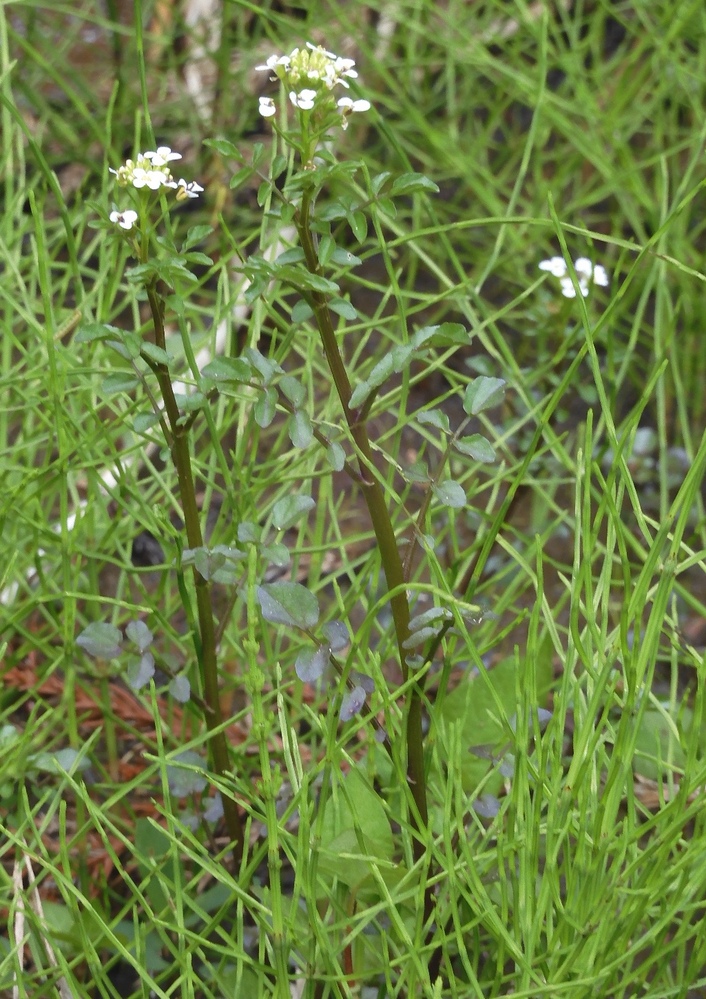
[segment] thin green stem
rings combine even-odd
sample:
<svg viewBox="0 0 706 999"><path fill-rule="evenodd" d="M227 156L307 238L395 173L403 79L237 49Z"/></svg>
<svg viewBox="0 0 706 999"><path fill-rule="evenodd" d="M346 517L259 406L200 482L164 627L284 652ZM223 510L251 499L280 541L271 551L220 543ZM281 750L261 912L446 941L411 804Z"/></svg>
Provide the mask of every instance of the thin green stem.
<svg viewBox="0 0 706 999"><path fill-rule="evenodd" d="M351 409L350 402L352 392L350 382L337 342L332 318L325 295L314 291L311 300L324 351L331 371L346 421L356 446L361 476L361 486L374 529L389 592L403 681L408 681L409 671L405 643L409 637L410 612L403 566L394 529L381 483L375 472L375 462L366 426ZM412 817L416 828L421 834L428 826L428 814L423 749L421 691L417 684L413 684L408 695L406 740L408 781L418 814ZM307 267L313 275L321 273L310 223L312 193L306 190L295 220ZM424 850L421 838L415 840L415 856L421 856Z"/></svg>
<svg viewBox="0 0 706 999"><path fill-rule="evenodd" d="M220 776L226 777L231 770L227 741L222 725L223 721L219 693L216 633L212 609L210 583L193 567L200 642L199 663L203 697L206 707L204 716L210 735L209 744L213 769ZM192 469L187 428L178 424L180 416L167 366L156 364L154 368L159 384L171 432L171 455L177 473L180 499L188 544L191 548L203 548L203 538ZM238 866L242 857L244 843L242 825L235 801L223 795L224 814L229 834L233 842L234 857ZM156 346L166 349L163 315L163 303L153 283L146 288L155 331Z"/></svg>

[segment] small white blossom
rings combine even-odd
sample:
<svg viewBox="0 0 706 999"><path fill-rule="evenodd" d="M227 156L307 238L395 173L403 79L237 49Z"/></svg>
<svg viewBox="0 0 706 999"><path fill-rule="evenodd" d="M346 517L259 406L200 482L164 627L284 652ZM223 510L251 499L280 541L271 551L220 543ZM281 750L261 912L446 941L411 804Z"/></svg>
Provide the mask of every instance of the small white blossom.
<svg viewBox="0 0 706 999"><path fill-rule="evenodd" d="M562 277L566 275L567 271L567 266L563 257L556 256L546 260L539 262L539 269L547 271L554 275L556 277Z"/></svg>
<svg viewBox="0 0 706 999"><path fill-rule="evenodd" d="M589 258L580 257L575 260L574 265L580 293L584 297L588 296L591 285L608 286L609 280L606 269L601 265L593 265ZM540 262L539 268L548 272L559 279L562 295L568 298L576 298L576 289L565 260L561 257L556 256Z"/></svg>
<svg viewBox="0 0 706 999"><path fill-rule="evenodd" d="M338 100L337 105L341 111L342 119L342 128L345 130L348 124L347 118L352 113L356 113L368 111L371 107L370 102L363 99L353 100L347 96Z"/></svg>
<svg viewBox="0 0 706 999"><path fill-rule="evenodd" d="M289 94L290 99L294 106L302 110L311 110L314 106L315 101L317 94L316 90L308 89L304 89L297 93L293 91Z"/></svg>
<svg viewBox="0 0 706 999"><path fill-rule="evenodd" d="M155 151L148 151L142 154L144 158L150 160L154 167L161 167L172 161L182 159L181 154L172 151L169 147L161 146Z"/></svg>
<svg viewBox="0 0 706 999"><path fill-rule="evenodd" d="M183 179L179 179L176 185L177 190L176 197L177 201L182 201L191 198L197 198L199 194L205 189L195 181L187 182Z"/></svg>
<svg viewBox="0 0 706 999"><path fill-rule="evenodd" d="M279 79L285 84L291 101L299 110L308 111L312 110L321 94L332 91L336 86L349 87L347 80L357 78L354 60L341 57L309 42L305 48L296 48L288 55L271 55L264 65L256 66L257 70L274 73L274 79ZM260 114L268 118L275 114L274 102L269 98L260 98ZM353 111L367 110L370 105L362 101L351 101L342 112L345 128L345 116Z"/></svg>
<svg viewBox="0 0 706 999"><path fill-rule="evenodd" d="M276 71L278 66L288 67L290 62L290 57L286 55L279 56L273 55L267 59L266 65L261 65L254 67L258 71Z"/></svg>
<svg viewBox="0 0 706 999"><path fill-rule="evenodd" d="M168 155L172 158L180 158L178 154L173 153L166 147L162 147L158 150L140 154L135 162L129 158L118 170L110 170L115 175L120 186L132 186L138 189L146 188L155 191L164 186L172 189L176 187L168 165L159 161L161 156Z"/></svg>
<svg viewBox="0 0 706 999"><path fill-rule="evenodd" d="M111 222L118 225L125 230L130 230L134 225L138 218L138 213L132 209L128 209L123 212L113 211L111 212L109 217Z"/></svg>
<svg viewBox="0 0 706 999"><path fill-rule="evenodd" d="M259 97L259 113L264 117L270 117L276 114L276 107L273 99L266 97Z"/></svg>

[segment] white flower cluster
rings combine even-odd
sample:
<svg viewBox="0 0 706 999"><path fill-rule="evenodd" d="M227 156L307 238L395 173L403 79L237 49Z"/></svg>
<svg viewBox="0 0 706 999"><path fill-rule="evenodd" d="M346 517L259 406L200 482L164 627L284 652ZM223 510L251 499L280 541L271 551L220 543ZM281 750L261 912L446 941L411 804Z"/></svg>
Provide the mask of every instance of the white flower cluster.
<svg viewBox="0 0 706 999"><path fill-rule="evenodd" d="M591 285L596 285L606 287L610 284L606 269L600 263L594 266L588 258L580 257L575 260L574 267L578 281L579 289L583 297L588 296ZM568 270L567 264L563 257L556 256L540 262L539 268L550 273L555 277L559 278L562 294L568 298L576 297L576 290Z"/></svg>
<svg viewBox="0 0 706 999"><path fill-rule="evenodd" d="M181 159L181 154L172 151L169 147L161 146L156 150L139 154L136 161L129 159L118 170L109 169L115 175L119 186L156 191L163 187L176 191L176 199L180 201L197 197L205 189L195 181L188 182L183 179L174 180L169 166L170 162ZM127 231L133 227L138 217L137 213L131 209L123 212L112 211L109 219Z"/></svg>
<svg viewBox="0 0 706 999"><path fill-rule="evenodd" d="M288 89L289 99L296 108L303 111L312 111L318 102L322 103L322 94L327 103L330 98L330 92L338 85L348 88L347 78L357 78L354 60L337 56L319 46L308 43L305 49L296 48L288 55L270 56L264 65L256 66L256 70L274 73L273 79L280 79ZM343 128L347 128L347 118L351 113L368 111L372 105L365 99L341 98L336 105L341 115ZM262 116L271 118L276 112L275 102L268 97L259 97L259 111Z"/></svg>

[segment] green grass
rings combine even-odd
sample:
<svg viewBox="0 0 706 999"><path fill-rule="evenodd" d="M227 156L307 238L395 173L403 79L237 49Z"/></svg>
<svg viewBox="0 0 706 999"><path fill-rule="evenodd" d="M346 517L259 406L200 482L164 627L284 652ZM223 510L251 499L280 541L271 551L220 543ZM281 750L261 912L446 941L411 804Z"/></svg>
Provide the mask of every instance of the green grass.
<svg viewBox="0 0 706 999"><path fill-rule="evenodd" d="M706 17L701 0L558 4L418 2L387 6L381 22L363 4L310 1L295 10L234 2L225 6L227 25L208 72L218 85L209 120L201 118L187 89L180 12L161 26L144 4L144 36L108 5L17 3L0 7L2 130L0 245L0 657L4 678L0 695L0 994L27 997L385 997L691 998L706 993L706 948L701 930L706 873L702 787L706 784L704 466L706 462L704 228ZM323 435L346 441L341 414L314 325L290 320L296 294L279 282L250 297L238 262L278 245L283 227L258 205L256 180L229 189L239 164L202 143L227 138L250 160L255 142L270 143L272 128L257 113L257 96L273 90L255 66L310 39L357 59L356 92L374 105L337 136L336 157L365 161L353 182L361 201L378 173L424 172L441 190L398 198L396 217L372 207L365 239L335 222L336 241L364 262L337 278L359 317L340 321L340 341L354 385L421 326L461 322L474 336L460 351L435 349L381 386L369 424L398 538L433 538L418 549L408 587L417 613L436 605L451 612L453 628L424 647L425 760L430 818L420 857L412 798L405 783L405 705L380 560L360 488L331 469L319 444L294 447L283 408L265 430L255 419L256 389L225 385L194 423L192 460L209 544L237 545L242 524L258 525L265 543L287 545L291 574L317 596L323 623L346 620L352 641L340 660L376 681L363 712L343 725L338 687L304 688L293 665L314 638L264 619L255 596L268 565L261 548L237 565L237 582L213 587L230 772L208 773L208 735L197 698L178 704L161 679L125 701L127 654L108 662L87 656L75 641L91 623L147 623L158 665L198 683L189 603L194 583L175 569L181 538L177 482L158 426L141 429L154 379L129 392L109 392L104 380L129 368L110 346L75 336L93 322L150 334L149 312L122 246L94 224L121 199L108 168L156 142L184 152L183 175L207 188L168 219L179 246L191 225L213 226L197 247L214 262L200 265L183 309L168 312L178 377L196 381L192 357L213 349L221 327L231 357L255 346L305 385L305 409ZM417 414L436 407L459 428L467 384L479 374L506 379L505 399L468 424L492 442L497 461L485 465L447 447L442 432ZM556 254L605 264L612 282L583 299L565 299L537 264ZM223 822L202 820L215 788L236 799L244 817L247 849L237 870ZM435 485L447 478L463 485L468 503L457 509L433 499L418 523L428 488L407 471L417 459L427 462ZM314 496L316 507L285 532L276 530L278 505L294 494ZM147 530L165 555L155 566L133 564L132 541ZM392 755L375 738L374 718L392 737ZM322 207L347 192L340 178L320 200Z"/></svg>

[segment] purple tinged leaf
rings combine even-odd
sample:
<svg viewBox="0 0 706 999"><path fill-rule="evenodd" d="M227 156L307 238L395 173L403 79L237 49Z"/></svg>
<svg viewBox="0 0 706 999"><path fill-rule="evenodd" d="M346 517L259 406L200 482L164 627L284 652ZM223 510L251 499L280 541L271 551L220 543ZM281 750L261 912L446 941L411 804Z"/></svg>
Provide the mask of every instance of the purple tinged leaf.
<svg viewBox="0 0 706 999"><path fill-rule="evenodd" d="M210 823L214 823L220 820L224 814L222 799L220 793L216 793L216 795L208 800L208 804L203 813L203 819Z"/></svg>
<svg viewBox="0 0 706 999"><path fill-rule="evenodd" d="M322 630L329 643L331 651L335 653L343 651L350 643L350 637L347 626L343 621L337 620L324 623Z"/></svg>
<svg viewBox="0 0 706 999"><path fill-rule="evenodd" d="M409 650L418 647L439 634L439 626L422 628L415 631L404 641L403 646L404 650Z"/></svg>
<svg viewBox="0 0 706 999"><path fill-rule="evenodd" d="M172 697L180 703L185 703L189 701L191 694L190 683L187 677L183 674L179 674L171 679L168 689Z"/></svg>
<svg viewBox="0 0 706 999"><path fill-rule="evenodd" d="M478 815L484 818L494 818L500 812L500 802L498 798L490 794L483 794L471 804Z"/></svg>
<svg viewBox="0 0 706 999"><path fill-rule="evenodd" d="M143 621L139 620L133 620L128 623L126 627L126 636L139 649L140 653L144 653L149 647L153 640L153 634Z"/></svg>
<svg viewBox="0 0 706 999"><path fill-rule="evenodd" d="M366 697L366 692L362 686L356 686L344 696L340 711L340 721L346 722L352 719L361 710L365 703Z"/></svg>
<svg viewBox="0 0 706 999"><path fill-rule="evenodd" d="M320 646L315 650L305 649L298 656L295 663L295 671L300 680L303 682L312 684L319 680L322 676L327 665L328 665L330 653L328 648L324 646Z"/></svg>
<svg viewBox="0 0 706 999"><path fill-rule="evenodd" d="M432 622L441 619L447 620L452 618L452 613L448 608L438 607L431 607L426 611L412 617L409 623L410 632L426 627Z"/></svg>
<svg viewBox="0 0 706 999"><path fill-rule="evenodd" d="M181 798L193 793L202 792L206 787L208 782L202 774L178 765L182 763L192 767L204 768L204 762L197 752L190 750L186 750L173 757L172 763L167 764L167 778L170 791L177 797Z"/></svg>
<svg viewBox="0 0 706 999"><path fill-rule="evenodd" d="M115 659L122 653L122 633L113 625L103 622L93 622L77 636L76 643L90 656L103 659Z"/></svg>
<svg viewBox="0 0 706 999"><path fill-rule="evenodd" d="M146 652L139 656L130 657L128 662L126 679L129 686L134 690L139 690L149 683L155 672L154 659L152 653Z"/></svg>
<svg viewBox="0 0 706 999"><path fill-rule="evenodd" d="M350 676L351 680L358 686L362 687L367 694L373 693L375 689L375 682L373 678L366 674L353 670L352 669Z"/></svg>
<svg viewBox="0 0 706 999"><path fill-rule="evenodd" d="M301 584L290 582L279 582L257 586L257 595L263 617L272 623L288 625L303 629L311 629L318 623L319 609L317 597Z"/></svg>

